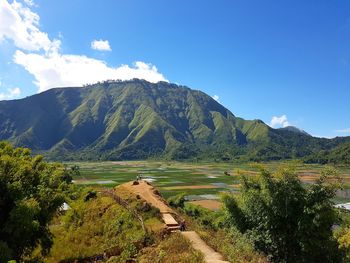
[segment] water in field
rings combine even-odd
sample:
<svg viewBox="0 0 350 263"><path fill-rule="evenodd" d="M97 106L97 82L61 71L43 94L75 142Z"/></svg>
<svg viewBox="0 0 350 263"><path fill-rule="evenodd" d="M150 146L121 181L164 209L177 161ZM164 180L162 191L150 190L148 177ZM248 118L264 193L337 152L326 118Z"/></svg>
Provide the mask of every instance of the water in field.
<svg viewBox="0 0 350 263"><path fill-rule="evenodd" d="M136 180L138 175L142 175L144 179L150 182L156 186L166 198L170 196L182 193L198 200L207 198L208 196L218 198L219 193L227 191L235 193L239 191L239 175L256 176L259 174L259 168L254 164L245 163L241 164L225 163L194 163L174 162L140 161L130 161L128 162L92 162L68 163L68 165L76 164L80 167L81 175L79 178L74 178L74 183L81 185L94 185L104 187L113 187L129 181ZM323 167L322 165L311 165L297 164L296 167L301 179L305 183L313 183L319 175ZM336 200L338 202L350 201L350 190L345 189L338 192ZM350 168L340 168L340 175L343 176L345 183L350 185ZM284 163L265 163L265 165L268 169L275 170Z"/></svg>

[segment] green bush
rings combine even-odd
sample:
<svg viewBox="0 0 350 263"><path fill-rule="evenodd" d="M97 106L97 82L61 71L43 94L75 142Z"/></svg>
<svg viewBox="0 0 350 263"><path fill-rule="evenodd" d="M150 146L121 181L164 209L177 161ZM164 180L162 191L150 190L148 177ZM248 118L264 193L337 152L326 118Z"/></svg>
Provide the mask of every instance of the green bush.
<svg viewBox="0 0 350 263"><path fill-rule="evenodd" d="M183 208L186 200L185 199L185 195L184 193L180 193L180 194L171 197L167 200L169 205L176 208Z"/></svg>
<svg viewBox="0 0 350 263"><path fill-rule="evenodd" d="M47 254L52 244L52 236L49 230L49 223L63 203L65 199L64 194L72 180L70 174L66 171L62 165L54 163L50 164L44 161L42 156L32 156L30 150L25 148L15 148L5 142L0 142L0 249L0 262L6 262L10 259L21 261L23 257L30 254L40 244L43 254Z"/></svg>
<svg viewBox="0 0 350 263"><path fill-rule="evenodd" d="M227 221L251 239L257 249L265 253L275 262L341 262L341 256L337 242L333 236L332 227L339 220L333 205L332 199L335 195L338 185L333 183L336 178L336 170L329 168L322 172L322 176L315 184L304 186L293 169L284 168L274 174L263 169L259 178L253 179L242 177L241 196L226 195L223 199L227 215Z"/></svg>

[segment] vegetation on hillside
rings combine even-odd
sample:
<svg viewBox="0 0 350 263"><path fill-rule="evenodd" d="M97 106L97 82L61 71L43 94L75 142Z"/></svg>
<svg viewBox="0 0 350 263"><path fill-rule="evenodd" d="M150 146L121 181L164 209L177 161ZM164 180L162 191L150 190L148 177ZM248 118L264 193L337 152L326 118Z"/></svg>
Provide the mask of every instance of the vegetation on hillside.
<svg viewBox="0 0 350 263"><path fill-rule="evenodd" d="M320 179L314 184L303 186L296 173L290 168L283 168L274 174L264 169L258 178L252 178L242 177L241 195L235 196L225 195L223 199L225 206L227 222L246 235L253 243L255 248L265 253L274 262L341 262L342 254L338 247L338 243L333 234L332 228L339 220L338 214L334 208L332 200L338 187L336 172L333 168L328 168L322 172Z"/></svg>
<svg viewBox="0 0 350 263"><path fill-rule="evenodd" d="M12 259L22 262L70 262L78 260L86 261L99 259L105 262L127 262L131 260L142 262L180 262L203 262L203 256L192 248L187 240L177 234L168 235L164 230L164 226L158 209L153 208L134 193L121 186L109 191L99 187L91 188L71 186L72 177L80 174L79 167L75 165L69 168L60 164L45 162L42 156L32 156L31 150L23 148L16 148L5 142L0 142L0 262L6 262ZM241 193L235 195L223 194L224 209L215 212L187 203L183 194L169 198L169 204L176 207L186 221L187 227L197 232L207 244L223 255L228 260L234 262L345 262L350 258L349 212L335 210L332 200L336 191L341 185L334 168L328 167L323 171L320 178L313 184L303 185L294 170L288 166L272 173L262 168L260 176L254 177L241 176ZM65 200L70 208L65 211L60 208Z"/></svg>
<svg viewBox="0 0 350 263"><path fill-rule="evenodd" d="M341 144L334 148L330 150L326 150L320 151L309 156L305 158L305 162L308 163L316 163L325 164L330 163L335 164L346 165L350 165L350 142L346 142Z"/></svg>
<svg viewBox="0 0 350 263"><path fill-rule="evenodd" d="M53 243L52 239L52 235L49 229L49 224L59 208L60 208L64 201L64 193L67 189L71 181L71 176L69 171L65 169L62 165L54 163L50 164L44 161L42 156L37 156L33 157L30 150L25 148L14 148L9 144L4 142L0 142L0 262L6 262L11 259L22 260L26 255L30 255L33 250L40 244L42 254L47 254Z"/></svg>
<svg viewBox="0 0 350 263"><path fill-rule="evenodd" d="M313 137L296 129L273 129L259 120L248 121L237 117L205 93L182 86L161 82L155 84L142 80L132 80L119 82L104 82L86 86L82 88L69 88L53 89L21 100L0 102L0 139L7 140L18 146L30 147L36 152L44 154L52 159L67 160L117 160L158 158L162 159L247 160L258 161L305 157L323 150L327 152L350 138L322 139Z"/></svg>
<svg viewBox="0 0 350 263"><path fill-rule="evenodd" d="M172 206L178 209L178 210L186 220L187 229L195 230L207 244L223 255L231 262L237 262L241 263L245 262L260 263L268 262L267 258L261 253L255 251L253 244L247 237L246 235L241 233L235 228L225 222L226 219L223 211L212 211L187 202L184 193L168 198L168 203Z"/></svg>
<svg viewBox="0 0 350 263"><path fill-rule="evenodd" d="M109 257L113 257L120 262L124 262L129 258L135 257L140 249L147 245L147 242L152 242L150 238L142 228L140 222L134 217L132 213L116 203L111 197L96 195L91 198L91 190L83 189L76 200L70 203L71 208L63 215L57 217L51 227L54 238L53 246L50 254L45 260L45 262L53 262L70 261L101 257L106 253Z"/></svg>
<svg viewBox="0 0 350 263"><path fill-rule="evenodd" d="M189 246L189 242L179 235L172 236L164 235L164 227L158 210L150 206L131 193L125 193L117 191L116 195L101 189L70 186L72 175L80 174L78 166L74 166L69 169L61 164L45 162L42 156L32 156L30 150L25 148L15 148L4 142L0 142L0 262L6 262L13 259L19 262L72 262L77 260L90 261L98 259L108 262L126 262L132 259L137 259L142 262L150 262L151 258L164 263L182 256L185 262L202 262L202 255ZM65 200L69 206L61 206ZM118 193L123 197L119 201Z"/></svg>
<svg viewBox="0 0 350 263"><path fill-rule="evenodd" d="M82 188L74 192L74 200L70 200L71 208L64 214L57 216L54 220L50 228L54 236L53 245L51 252L43 261L48 262L73 262L77 260L88 261L99 259L105 262L129 262L136 259L140 262L157 262L161 263L172 262L180 257L182 262L202 262L202 255L194 250L189 244L189 242L179 235L164 235L164 225L160 218L159 210L151 207L141 200L136 198L133 193L123 191L118 188L115 189L115 193L126 200L128 204L128 209L118 203L110 196L103 194L103 191L95 195L90 195L93 190ZM142 218L146 228L144 230L140 221L132 211L136 211Z"/></svg>

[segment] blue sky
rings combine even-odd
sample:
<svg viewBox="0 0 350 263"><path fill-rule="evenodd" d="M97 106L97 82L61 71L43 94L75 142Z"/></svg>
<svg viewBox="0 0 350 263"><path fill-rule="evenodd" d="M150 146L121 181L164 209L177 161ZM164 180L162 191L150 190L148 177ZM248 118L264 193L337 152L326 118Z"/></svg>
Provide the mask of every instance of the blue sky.
<svg viewBox="0 0 350 263"><path fill-rule="evenodd" d="M21 98L56 86L79 85L106 78L118 78L143 77L151 81L166 80L201 90L216 98L236 115L248 119L260 119L276 127L294 125L305 130L313 135L330 137L350 135L350 4L348 0L330 1L318 0L274 1L264 0L218 1L112 0L108 1L66 0L55 1L33 0L20 1L0 0L0 99Z"/></svg>

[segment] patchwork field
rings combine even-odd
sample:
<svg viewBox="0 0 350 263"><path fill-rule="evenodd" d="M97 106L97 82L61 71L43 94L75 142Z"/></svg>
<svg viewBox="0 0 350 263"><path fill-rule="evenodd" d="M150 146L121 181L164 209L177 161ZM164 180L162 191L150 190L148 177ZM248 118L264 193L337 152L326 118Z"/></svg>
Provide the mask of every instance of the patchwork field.
<svg viewBox="0 0 350 263"><path fill-rule="evenodd" d="M255 176L260 172L256 164L208 163L162 162L158 161L126 161L121 162L91 162L67 163L68 166L75 165L80 166L81 176L74 179L74 183L80 185L85 185L111 187L136 179L139 174L143 179L153 183L161 192L165 198L181 193L186 194L189 201L210 200L218 199L220 193L225 191L236 192L239 190L239 175ZM309 165L293 163L297 170L302 181L306 183L312 183L319 177L320 171L325 167L321 165ZM350 182L350 167L337 167L347 189ZM336 202L350 201L350 191L346 189L339 192ZM275 170L282 165L287 163L273 162L263 164L271 170Z"/></svg>

